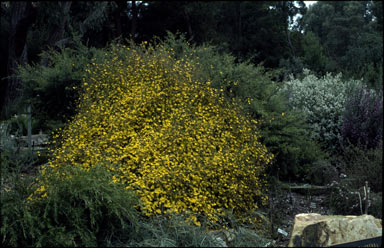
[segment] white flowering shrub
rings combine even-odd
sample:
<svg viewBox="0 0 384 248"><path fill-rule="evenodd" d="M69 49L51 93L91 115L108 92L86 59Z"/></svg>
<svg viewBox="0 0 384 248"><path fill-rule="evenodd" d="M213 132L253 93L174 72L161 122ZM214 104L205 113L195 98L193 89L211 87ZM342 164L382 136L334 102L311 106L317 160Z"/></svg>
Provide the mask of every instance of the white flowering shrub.
<svg viewBox="0 0 384 248"><path fill-rule="evenodd" d="M358 84L362 84L360 80L355 80L343 81L341 73L333 77L329 72L321 78L318 78L307 69L304 69L304 77L301 79L296 79L291 76L289 81L286 82L282 90L288 94L289 104L295 109L302 111L306 114L308 122L310 123L313 128L313 138L321 142L328 149L335 149L340 142L341 134L342 114L345 108L345 104L349 94Z"/></svg>

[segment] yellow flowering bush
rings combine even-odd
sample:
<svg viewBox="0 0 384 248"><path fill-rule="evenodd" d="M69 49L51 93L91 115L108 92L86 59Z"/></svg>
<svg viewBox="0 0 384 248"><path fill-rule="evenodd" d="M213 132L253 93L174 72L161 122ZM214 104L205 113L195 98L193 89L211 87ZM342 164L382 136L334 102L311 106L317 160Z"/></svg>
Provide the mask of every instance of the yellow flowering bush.
<svg viewBox="0 0 384 248"><path fill-rule="evenodd" d="M61 131L53 142L57 147L53 152L53 157L46 167L41 170L43 174L67 165L80 167L86 170L98 164L103 164L114 173L113 181L126 184L126 188L135 190L143 204L141 210L148 216L167 212L190 213L195 224L199 225L198 217L203 215L215 223L225 214L225 209L233 209L234 214L257 208L257 204L266 202L263 192L265 181L264 168L272 161L272 156L258 139L257 123L240 114L240 109L232 102L225 100L221 90L210 88L210 82L196 82L192 80L192 66L186 57L175 59L171 51L167 51L160 45L153 46L144 42L139 46L114 45L105 53L106 59L104 63L91 63L87 70L87 75L83 81L82 95L79 101L77 114L65 129Z"/></svg>

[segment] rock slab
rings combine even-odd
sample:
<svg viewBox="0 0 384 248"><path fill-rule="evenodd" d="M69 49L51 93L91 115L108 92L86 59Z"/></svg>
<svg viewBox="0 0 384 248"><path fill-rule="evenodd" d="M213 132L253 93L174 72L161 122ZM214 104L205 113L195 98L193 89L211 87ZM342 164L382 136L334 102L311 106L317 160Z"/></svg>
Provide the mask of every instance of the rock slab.
<svg viewBox="0 0 384 248"><path fill-rule="evenodd" d="M352 242L360 240L382 236L382 221L370 215L352 216L328 215L322 215L314 213L307 213L303 214L299 214L295 216L294 225L291 235L290 241L288 247L325 247L343 243Z"/></svg>

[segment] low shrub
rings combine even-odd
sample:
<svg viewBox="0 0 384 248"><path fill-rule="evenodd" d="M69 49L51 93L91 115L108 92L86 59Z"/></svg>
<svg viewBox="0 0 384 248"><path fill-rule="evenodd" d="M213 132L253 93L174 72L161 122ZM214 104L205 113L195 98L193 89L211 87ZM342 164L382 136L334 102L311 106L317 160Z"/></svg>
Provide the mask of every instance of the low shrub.
<svg viewBox="0 0 384 248"><path fill-rule="evenodd" d="M28 132L28 117L25 110L24 114L15 115L6 121L8 128L10 134L18 136L26 136ZM37 131L38 125L38 121L33 118L31 120L31 127L32 131Z"/></svg>
<svg viewBox="0 0 384 248"><path fill-rule="evenodd" d="M231 247L258 247L265 246L269 240L259 235L258 230L251 229L252 225L247 225L231 222L235 225L230 229L220 229L221 225L216 225L205 218L204 219L199 227L190 221L185 221L188 219L187 215L164 214L159 216L150 216L140 223L140 228L136 236L127 242L122 242L118 241L110 244L111 246L146 247L223 247L223 245ZM213 226L212 225L220 230L209 229Z"/></svg>
<svg viewBox="0 0 384 248"><path fill-rule="evenodd" d="M0 236L2 246L64 246L153 247L222 247L223 242L235 246L264 246L268 240L259 235L258 230L251 229L252 224L247 220L238 220L231 214L227 215L228 224L232 229L235 239L231 241L226 240L225 237L214 235L210 228L222 229L221 225L210 222L207 218L203 217L200 226L195 225L191 214L178 214L168 213L161 215L145 217L137 210L140 204L134 193L126 190L123 185L116 183L111 183L112 174L102 166L95 166L86 171L69 166L57 171L51 171L38 178L25 177L18 173L8 175L7 180L3 180L1 195L1 221ZM35 183L43 181L49 186L42 188ZM217 234L223 231L218 229Z"/></svg>
<svg viewBox="0 0 384 248"><path fill-rule="evenodd" d="M37 170L37 166L36 165L44 159L39 159L36 153L30 151L25 145L27 144L21 144L20 139L21 129L13 129L14 127L7 122L2 122L0 125L0 154L1 170L2 176L9 172L14 173L31 173ZM14 130L14 134L11 134L10 130Z"/></svg>
<svg viewBox="0 0 384 248"><path fill-rule="evenodd" d="M233 240L232 245L234 247L267 247L271 242L271 241L259 235L255 230L245 227L239 226L236 230L234 236L235 234L235 239Z"/></svg>
<svg viewBox="0 0 384 248"><path fill-rule="evenodd" d="M40 231L36 225L40 221L40 217L33 214L28 204L26 204L26 198L33 192L33 188L29 187L32 182L31 177L26 177L17 172L4 171L2 165L1 182L1 193L0 197L1 209L1 219L0 236L2 247L12 246L17 247L34 246L34 239L37 239L38 233Z"/></svg>
<svg viewBox="0 0 384 248"><path fill-rule="evenodd" d="M35 183L31 185L20 181L9 192L2 192L2 213L1 234L2 244L8 246L101 246L111 239L121 236L121 232L129 233L133 236L138 226L137 213L136 209L138 201L134 193L125 189L120 183L110 183L112 178L111 174L101 166L96 166L87 171L68 166L55 173L47 173L38 177L37 182L45 181L45 187ZM17 185L22 186L17 189Z"/></svg>
<svg viewBox="0 0 384 248"><path fill-rule="evenodd" d="M339 182L335 181L330 184L331 188L330 193L326 201L332 214L337 215L360 215L363 213L364 209L362 205L360 205L360 200L362 200L363 196L359 190L351 187L349 183L343 182ZM358 196L360 192L360 197Z"/></svg>
<svg viewBox="0 0 384 248"><path fill-rule="evenodd" d="M341 132L343 145L346 146L350 143L355 144L359 144L368 148L368 149L377 147L382 140L383 136L383 98L382 91L378 92L369 89L362 85L354 90L353 94L347 99L345 110L342 117L342 121Z"/></svg>
<svg viewBox="0 0 384 248"><path fill-rule="evenodd" d="M360 187L365 184L365 181L368 181L370 187L373 191L378 192L382 192L382 171L383 167L382 148L382 142L380 142L378 147L369 149L365 146L357 144L356 146L351 144L345 147L341 156L339 156L337 160L338 166L344 170L346 175L353 180L353 187L356 188Z"/></svg>
<svg viewBox="0 0 384 248"><path fill-rule="evenodd" d="M365 198L364 183L357 188L354 187L355 184L353 179L345 179L338 182L334 181L334 182L330 184L331 188L330 193L325 201L329 204L329 207L333 214L340 215L361 215L365 213L366 203ZM377 218L382 218L382 192L377 193L370 191L369 195L369 199L367 213L376 217Z"/></svg>
<svg viewBox="0 0 384 248"><path fill-rule="evenodd" d="M383 203L382 192L377 193L373 192L371 192L370 198L371 200L371 204L368 209L368 214L370 214L378 218L382 219L383 217L382 205Z"/></svg>

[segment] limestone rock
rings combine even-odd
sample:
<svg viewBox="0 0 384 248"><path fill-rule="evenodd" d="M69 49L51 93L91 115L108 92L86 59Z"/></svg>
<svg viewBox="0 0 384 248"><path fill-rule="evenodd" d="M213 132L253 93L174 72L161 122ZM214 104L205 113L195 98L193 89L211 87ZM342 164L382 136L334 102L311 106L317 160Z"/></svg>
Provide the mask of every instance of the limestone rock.
<svg viewBox="0 0 384 248"><path fill-rule="evenodd" d="M299 214L295 216L294 226L291 235L290 241L288 247L322 247L361 240L375 237L382 236L382 223L380 219L377 219L370 215L354 216L342 216L322 215L314 213L308 213L304 214Z"/></svg>

